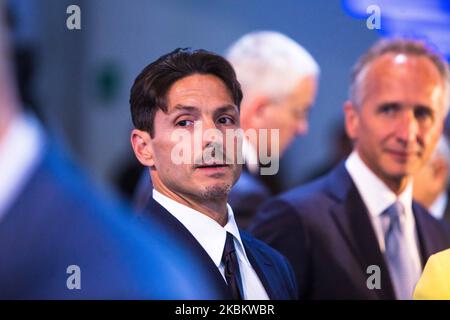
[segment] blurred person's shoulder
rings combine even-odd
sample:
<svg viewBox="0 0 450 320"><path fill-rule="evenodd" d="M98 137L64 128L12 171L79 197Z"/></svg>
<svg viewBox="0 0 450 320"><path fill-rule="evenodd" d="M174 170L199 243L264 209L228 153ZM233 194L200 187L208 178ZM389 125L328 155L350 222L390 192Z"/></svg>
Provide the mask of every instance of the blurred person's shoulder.
<svg viewBox="0 0 450 320"><path fill-rule="evenodd" d="M1 296L8 299L99 299L111 298L118 299L164 299L217 298L219 294L200 279L201 266L196 265L195 257L189 257L186 249L156 222L150 221L144 226L135 220L131 210L122 202L99 188L69 156L62 146L47 136L41 156L10 208L0 222L0 255L8 258L0 267ZM81 290L70 290L67 286L69 268L76 266L81 273ZM189 276L199 285L178 286L181 280L186 282ZM189 267L181 268L186 262Z"/></svg>
<svg viewBox="0 0 450 320"><path fill-rule="evenodd" d="M297 208L301 207L306 208L311 207L316 209L326 204L326 203L335 201L334 193L336 185L336 174L339 174L342 169L343 168L337 167L329 172L303 185L298 186L284 192L273 199L273 201L280 201Z"/></svg>

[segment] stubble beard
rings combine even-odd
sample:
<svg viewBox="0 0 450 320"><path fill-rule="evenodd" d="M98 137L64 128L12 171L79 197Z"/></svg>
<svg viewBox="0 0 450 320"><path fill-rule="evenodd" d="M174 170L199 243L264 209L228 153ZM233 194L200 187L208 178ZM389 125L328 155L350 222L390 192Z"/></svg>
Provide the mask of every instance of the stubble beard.
<svg viewBox="0 0 450 320"><path fill-rule="evenodd" d="M203 199L206 200L211 201L220 200L226 198L227 198L229 192L230 192L232 185L230 184L225 183L220 185L209 186L204 189L199 196Z"/></svg>

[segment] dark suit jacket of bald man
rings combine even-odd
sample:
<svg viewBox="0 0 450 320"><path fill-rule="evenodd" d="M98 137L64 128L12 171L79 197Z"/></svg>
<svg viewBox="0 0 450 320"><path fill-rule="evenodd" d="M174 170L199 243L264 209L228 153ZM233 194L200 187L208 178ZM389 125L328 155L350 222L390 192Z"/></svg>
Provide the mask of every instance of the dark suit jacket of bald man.
<svg viewBox="0 0 450 320"><path fill-rule="evenodd" d="M284 254L292 264L296 274L300 299L394 299L395 297L386 261L381 251L365 205L343 162L327 175L307 185L299 187L285 193L266 203L258 214L255 222L250 229L253 234ZM442 223L436 220L422 207L414 202L413 208L419 243L422 267L430 255L450 247L449 233ZM369 289L367 282L370 275L367 270L370 265L379 266L381 271L381 289Z"/></svg>

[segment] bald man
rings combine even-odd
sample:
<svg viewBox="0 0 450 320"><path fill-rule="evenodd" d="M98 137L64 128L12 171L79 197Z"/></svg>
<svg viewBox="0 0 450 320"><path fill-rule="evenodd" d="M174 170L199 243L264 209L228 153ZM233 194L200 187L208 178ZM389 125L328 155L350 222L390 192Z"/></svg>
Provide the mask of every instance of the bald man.
<svg viewBox="0 0 450 320"><path fill-rule="evenodd" d="M307 299L412 299L414 287L429 256L450 246L448 230L412 199L412 180L415 173L426 163L434 149L441 133L448 110L449 70L445 60L424 43L412 40L382 40L367 51L354 66L349 99L344 105L346 130L354 145L353 150L349 157L323 177L307 185L296 188L270 201L258 214L257 220L252 228L253 233L287 256L294 267L300 288L300 297Z"/></svg>

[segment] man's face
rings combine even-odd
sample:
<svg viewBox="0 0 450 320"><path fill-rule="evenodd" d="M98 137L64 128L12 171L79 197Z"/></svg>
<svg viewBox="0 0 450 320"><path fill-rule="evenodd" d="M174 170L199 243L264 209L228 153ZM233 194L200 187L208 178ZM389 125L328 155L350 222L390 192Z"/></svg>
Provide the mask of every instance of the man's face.
<svg viewBox="0 0 450 320"><path fill-rule="evenodd" d="M284 153L287 148L293 141L296 136L307 134L308 126L308 113L315 100L317 87L317 82L316 78L311 76L301 79L290 94L282 99L271 104L266 110L265 118L266 120L266 124L265 128L272 129L279 129L279 146L280 156Z"/></svg>
<svg viewBox="0 0 450 320"><path fill-rule="evenodd" d="M428 160L437 142L443 127L445 115L445 96L444 85L437 69L428 58L401 54L386 54L373 61L368 67L359 87L361 106L357 106L347 103L345 110L347 131L349 135L355 142L355 148L366 165L382 180L386 183L411 176Z"/></svg>
<svg viewBox="0 0 450 320"><path fill-rule="evenodd" d="M211 154L212 147L219 146L226 155L225 129L239 129L239 112L231 97L230 93L223 81L212 75L204 75L196 74L178 80L172 85L167 94L167 113L158 110L155 116L154 125L154 136L151 140L151 145L154 163L152 172L161 182L163 187L183 197L203 199L212 199L226 197L230 189L238 179L241 171L241 165L237 165L235 156L232 163L224 163L219 165L214 161L204 159L201 153ZM176 145L180 144L180 140L173 140L173 133L183 131L188 143L191 151L192 159L189 163L175 164L172 153ZM210 135L204 136L205 130L219 130L223 135L223 139ZM194 151L195 145L200 147L200 153ZM197 132L194 133L194 127L197 128ZM195 141L196 137L201 139ZM201 130L198 129L201 123Z"/></svg>

